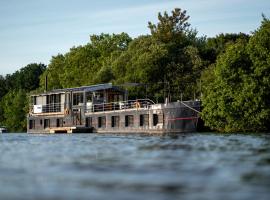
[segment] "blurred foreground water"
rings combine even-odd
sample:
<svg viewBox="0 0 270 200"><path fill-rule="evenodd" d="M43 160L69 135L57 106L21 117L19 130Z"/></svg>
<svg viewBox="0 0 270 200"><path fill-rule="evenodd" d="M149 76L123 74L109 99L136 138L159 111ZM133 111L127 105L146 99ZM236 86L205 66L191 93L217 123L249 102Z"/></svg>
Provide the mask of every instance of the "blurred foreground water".
<svg viewBox="0 0 270 200"><path fill-rule="evenodd" d="M258 134L244 135L240 134L222 135L210 133L194 133L174 136L112 135L87 134L59 135L0 134L0 199L40 199L139 199L173 199L228 200L232 199L241 200L253 199L258 200L270 200L270 134Z"/></svg>

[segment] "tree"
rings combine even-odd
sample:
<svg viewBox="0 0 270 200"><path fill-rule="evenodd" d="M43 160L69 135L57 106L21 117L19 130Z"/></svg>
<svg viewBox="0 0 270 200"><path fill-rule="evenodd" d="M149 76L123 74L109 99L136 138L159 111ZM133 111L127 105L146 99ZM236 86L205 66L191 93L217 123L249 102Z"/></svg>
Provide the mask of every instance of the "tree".
<svg viewBox="0 0 270 200"><path fill-rule="evenodd" d="M26 130L26 105L28 108L28 103L27 95L26 91L22 90L12 90L7 93L3 98L1 102L1 106L3 110L3 124L8 128L10 132L21 132Z"/></svg>
<svg viewBox="0 0 270 200"><path fill-rule="evenodd" d="M167 56L167 51L164 44L159 43L157 40L149 36L142 36L133 40L130 44L127 50L120 55L113 63L113 72L115 76L115 82L119 84L127 83L132 82L146 84L148 85L148 92L153 96L159 92L163 85L157 83L160 81L160 77L163 77L164 71L163 65L163 61ZM131 96L138 96L138 91L141 95L145 95L145 88L143 91L139 88L140 92L135 89L137 88L130 88L130 92Z"/></svg>
<svg viewBox="0 0 270 200"><path fill-rule="evenodd" d="M163 58L161 65L163 73L159 78L164 83L165 93L170 96L172 100L176 100L181 98L185 99L189 99L193 98L194 94L197 90L197 84L203 65L202 58L201 60L200 55L199 48L204 40L201 38L197 38L197 31L190 28L190 24L188 22L189 16L187 16L186 12L178 8L174 9L170 16L164 11L164 15L158 14L158 22L156 25L150 22L149 23L149 27L153 38L158 42L164 45L168 55L165 60Z"/></svg>
<svg viewBox="0 0 270 200"><path fill-rule="evenodd" d="M269 92L270 88L269 64L270 58L270 23L268 19L263 19L261 27L255 32L248 42L245 40L240 40L226 48L225 53L219 56L214 72L214 80L208 84L205 90L203 101L203 114L202 116L206 124L213 129L229 132L248 131L262 131L269 130L270 116Z"/></svg>
<svg viewBox="0 0 270 200"><path fill-rule="evenodd" d="M226 48L232 44L236 43L237 41L242 40L246 42L249 40L250 36L244 33L240 33L242 32L238 33L225 33L227 34L222 33L213 38L208 38L205 45L205 52L204 57L211 62L210 63L210 64L215 62L218 56L225 52Z"/></svg>
<svg viewBox="0 0 270 200"><path fill-rule="evenodd" d="M103 33L99 35L91 35L90 38L91 41L88 44L76 47L71 48L69 52L64 55L60 55L53 57L46 71L42 76L42 80L40 83L41 88L44 88L44 80L46 75L48 78L48 89L59 88L74 87L84 85L88 85L113 81L114 77L112 68L112 64L114 60L118 58L122 52L126 50L131 39L126 33L116 34L111 35Z"/></svg>
<svg viewBox="0 0 270 200"><path fill-rule="evenodd" d="M47 69L40 77L40 82L41 88L44 92L45 88L45 81L47 76L47 89L49 90L57 88L63 88L62 84L61 83L61 74L63 74L63 72L65 65L65 59L64 55L60 54L56 55L58 56L53 56Z"/></svg>
<svg viewBox="0 0 270 200"><path fill-rule="evenodd" d="M28 91L30 91L35 89L39 87L39 78L41 74L45 71L46 67L44 64L31 63L17 71L11 75L7 75L6 78L5 83L6 81L7 90L22 89Z"/></svg>
<svg viewBox="0 0 270 200"><path fill-rule="evenodd" d="M262 20L260 28L254 32L254 34L251 38L248 45L247 50L252 61L253 82L257 84L257 88L254 94L254 98L256 98L258 106L258 110L256 110L256 116L257 123L261 125L260 130L270 130L270 20L263 15L263 20Z"/></svg>
<svg viewBox="0 0 270 200"><path fill-rule="evenodd" d="M172 13L170 17L165 11L163 16L161 13L158 13L158 18L159 22L156 24L154 24L150 22L148 22L148 26L151 32L152 36L156 38L160 41L165 43L173 41L175 37L175 35L183 34L187 34L189 31L190 24L188 22L189 16L186 15L186 10L183 10L183 11L179 8L174 8L176 9L172 11Z"/></svg>
<svg viewBox="0 0 270 200"><path fill-rule="evenodd" d="M244 114L242 109L240 109L243 103L247 103L250 101L244 102L246 98L243 98L243 93L246 79L245 78L250 72L251 62L246 52L246 44L242 42L238 42L227 49L225 54L221 55L217 61L217 64L215 70L215 77L214 82L209 83L208 87L203 97L203 118L208 126L223 131L239 131L243 126L243 119Z"/></svg>
<svg viewBox="0 0 270 200"><path fill-rule="evenodd" d="M0 76L0 86L1 86L0 90L1 94L0 99L0 124L6 125L10 131L26 131L26 114L28 111L27 92L37 89L39 85L39 78L46 68L45 64L40 64L32 63L15 72L16 73L6 75L6 78L4 79Z"/></svg>
<svg viewBox="0 0 270 200"><path fill-rule="evenodd" d="M7 92L5 79L1 74L0 77L0 101L1 99L6 93Z"/></svg>

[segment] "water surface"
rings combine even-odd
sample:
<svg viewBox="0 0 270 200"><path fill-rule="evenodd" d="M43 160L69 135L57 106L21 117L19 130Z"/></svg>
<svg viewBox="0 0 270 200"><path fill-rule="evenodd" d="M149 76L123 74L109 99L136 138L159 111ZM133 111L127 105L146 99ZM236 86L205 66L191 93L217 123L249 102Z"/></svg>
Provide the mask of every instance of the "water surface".
<svg viewBox="0 0 270 200"><path fill-rule="evenodd" d="M240 200L255 199L270 200L270 134L248 135L235 134L229 135L224 135L205 133L206 134L193 133L174 136L113 135L108 134L104 135L94 134L54 135L0 134L0 199L66 199L153 199L157 200L166 199L175 199L226 200L233 199Z"/></svg>

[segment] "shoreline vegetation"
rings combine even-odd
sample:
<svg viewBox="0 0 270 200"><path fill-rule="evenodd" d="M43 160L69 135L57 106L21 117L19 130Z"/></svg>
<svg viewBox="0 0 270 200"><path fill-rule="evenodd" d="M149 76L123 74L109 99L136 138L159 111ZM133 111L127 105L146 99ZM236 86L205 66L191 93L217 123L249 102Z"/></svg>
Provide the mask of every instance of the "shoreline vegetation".
<svg viewBox="0 0 270 200"><path fill-rule="evenodd" d="M26 117L29 107L29 94L38 91L45 91L45 76L48 80L48 89L73 87L111 82L117 85L128 83L142 83L141 87L128 87L130 98L147 97L157 102L163 102L166 96L172 101L198 98L202 99L202 118L206 127L210 130L229 133L234 132L266 132L270 130L270 20L263 15L260 27L249 35L244 33L222 33L212 38L197 36L197 30L192 28L186 11L176 7L171 13L158 13L158 20L156 24L149 22L148 27L150 31L150 35L142 35L132 39L127 33L91 35L89 43L84 45L71 48L69 52L52 56L48 67L41 63L32 63L11 74L0 76L0 125L6 126L10 132L22 132L26 130Z"/></svg>

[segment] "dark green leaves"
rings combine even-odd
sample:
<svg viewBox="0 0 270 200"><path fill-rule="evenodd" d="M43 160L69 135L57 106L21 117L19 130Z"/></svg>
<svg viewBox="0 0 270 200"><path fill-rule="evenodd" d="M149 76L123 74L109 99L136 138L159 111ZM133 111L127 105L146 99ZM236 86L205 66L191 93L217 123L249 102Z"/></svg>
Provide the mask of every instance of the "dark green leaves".
<svg viewBox="0 0 270 200"><path fill-rule="evenodd" d="M214 75L211 82L206 83L203 101L203 118L206 124L213 129L229 132L248 131L264 131L269 130L270 118L270 105L269 101L270 97L270 67L269 63L270 59L270 20L264 19L261 26L254 34L249 41L245 40L238 40L227 47L224 54L221 54L217 60L216 66L214 69Z"/></svg>

